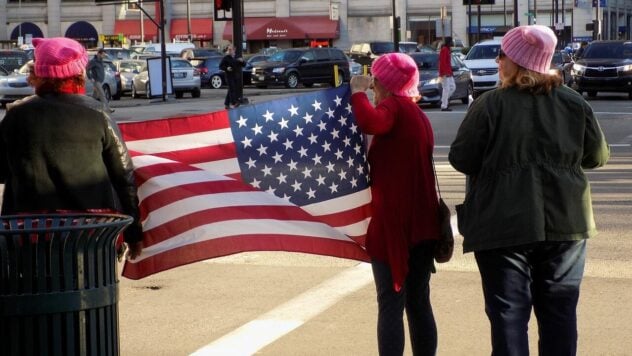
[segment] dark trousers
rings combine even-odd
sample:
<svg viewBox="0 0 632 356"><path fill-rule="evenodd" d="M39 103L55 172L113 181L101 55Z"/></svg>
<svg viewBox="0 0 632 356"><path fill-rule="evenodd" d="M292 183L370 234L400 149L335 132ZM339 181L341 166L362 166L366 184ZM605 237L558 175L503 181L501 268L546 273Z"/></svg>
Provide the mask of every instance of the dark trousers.
<svg viewBox="0 0 632 356"><path fill-rule="evenodd" d="M520 356L529 354L527 329L532 307L537 320L539 335L538 351L540 356L560 356L575 355L577 346L577 321L576 312L585 259L586 240L566 242L542 242L517 247L475 252L475 256L481 276L485 301L485 309L491 325L492 355L496 356L503 355Z"/></svg>
<svg viewBox="0 0 632 356"><path fill-rule="evenodd" d="M239 103L240 98L238 97L237 90L237 86L238 84L236 79L234 75L226 75L227 84L228 88L224 103L224 104L227 108L230 105L234 105L238 103Z"/></svg>
<svg viewBox="0 0 632 356"><path fill-rule="evenodd" d="M379 355L384 356L390 355L399 356L403 355L405 339L404 334L403 311L406 310L412 349L414 355L435 355L437 347L437 331L430 300L430 276L434 269L432 250L432 244L423 244L411 250L409 258L409 271L405 282L400 292L394 291L390 268L388 264L376 261L371 262L377 292L378 310L378 323L377 327Z"/></svg>

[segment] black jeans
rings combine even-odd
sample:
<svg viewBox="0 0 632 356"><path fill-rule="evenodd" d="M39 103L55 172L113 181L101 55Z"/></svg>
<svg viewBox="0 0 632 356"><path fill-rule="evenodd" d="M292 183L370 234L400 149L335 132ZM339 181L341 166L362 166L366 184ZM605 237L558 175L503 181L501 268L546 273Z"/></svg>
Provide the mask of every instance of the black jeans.
<svg viewBox="0 0 632 356"><path fill-rule="evenodd" d="M230 74L232 75L225 75L225 76L227 83L228 88L224 103L224 104L227 108L230 105L234 105L238 103L239 103L240 99L238 96L237 91L237 79L234 74Z"/></svg>
<svg viewBox="0 0 632 356"><path fill-rule="evenodd" d="M431 274L434 270L433 253L433 243L424 243L412 249L409 256L409 271L405 282L400 292L394 291L390 268L386 263L372 260L372 268L377 291L378 311L378 323L377 327L379 355L384 356L399 356L403 354L405 341L403 319L403 311L406 309L413 354L417 356L424 355L435 355L437 347L437 330L430 300L430 290L429 283Z"/></svg>
<svg viewBox="0 0 632 356"><path fill-rule="evenodd" d="M474 252L481 276L485 301L485 309L491 325L492 355L505 355L518 356L529 355L527 329L532 307L538 323L539 337L538 347L540 356L560 356L575 355L577 346L577 321L576 312L585 259L586 240L566 242L543 242L508 248Z"/></svg>

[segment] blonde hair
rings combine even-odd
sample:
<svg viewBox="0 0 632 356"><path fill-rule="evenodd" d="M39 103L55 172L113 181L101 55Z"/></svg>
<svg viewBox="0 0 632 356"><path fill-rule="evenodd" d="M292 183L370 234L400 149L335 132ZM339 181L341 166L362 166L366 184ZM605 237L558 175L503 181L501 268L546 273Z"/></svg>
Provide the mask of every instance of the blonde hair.
<svg viewBox="0 0 632 356"><path fill-rule="evenodd" d="M517 71L512 74L508 78L504 78L501 84L501 88L515 87L519 90L528 92L535 95L542 94L546 94L550 93L552 89L562 85L562 78L556 74L545 74L533 71L519 66Z"/></svg>

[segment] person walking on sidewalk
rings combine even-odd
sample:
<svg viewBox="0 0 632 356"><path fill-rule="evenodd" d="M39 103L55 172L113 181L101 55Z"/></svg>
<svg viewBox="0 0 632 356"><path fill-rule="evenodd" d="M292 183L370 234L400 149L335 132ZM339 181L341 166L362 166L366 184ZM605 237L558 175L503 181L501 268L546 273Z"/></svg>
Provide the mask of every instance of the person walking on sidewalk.
<svg viewBox="0 0 632 356"><path fill-rule="evenodd" d="M442 86L441 107L441 111L453 111L449 107L450 97L455 92L456 88L455 82L453 77L451 48L453 47L453 42L452 37L445 37L445 40L439 54L439 62L438 64L439 74Z"/></svg>
<svg viewBox="0 0 632 356"><path fill-rule="evenodd" d="M434 142L431 124L416 102L421 97L418 91L419 75L418 68L412 57L402 53L389 53L381 56L373 62L371 69L373 76L354 76L351 80L351 106L359 128L363 133L373 135L368 154L370 170L372 200L371 204L372 216L367 232L366 247L371 260L378 301L378 347L380 356L395 355L402 356L404 349L404 334L403 313L405 308L407 315L413 355L435 355L437 346L437 330L430 300L430 277L434 269L433 248L440 235L438 211L439 207L432 161ZM371 105L365 91L372 87L375 107Z"/></svg>
<svg viewBox="0 0 632 356"><path fill-rule="evenodd" d="M112 110L109 105L109 101L104 92L103 87L103 83L105 79L105 69L104 65L103 60L107 55L103 49L99 49L96 54L89 62L86 70L88 79L92 81L93 85L93 96L98 100L103 103L104 109L109 113L115 112L113 108Z"/></svg>
<svg viewBox="0 0 632 356"><path fill-rule="evenodd" d="M222 59L220 63L219 68L224 71L228 89L224 103L226 109L233 107L237 107L241 104L241 99L238 95L238 85L242 85L238 81L238 73L245 64L243 58L235 58L235 49L233 45L228 45L226 48L226 54Z"/></svg>
<svg viewBox="0 0 632 356"><path fill-rule="evenodd" d="M580 94L564 85L560 77L549 73L551 60L556 48L557 36L547 26L534 25L512 28L503 38L497 59L501 84L500 88L482 94L469 109L450 148L449 161L455 169L467 175L470 183L463 204L457 206L459 230L464 237L463 252L473 252L480 272L487 316L491 325L492 355L529 355L528 326L532 308L537 319L539 335L539 355L575 355L577 348L577 307L586 254L586 240L596 234L588 180L583 170L604 166L609 158L609 147L591 107Z"/></svg>
<svg viewBox="0 0 632 356"><path fill-rule="evenodd" d="M85 95L85 70L88 59L86 51L80 43L68 38L33 38L35 57L33 69L29 77L29 82L35 89L35 94L16 102L8 108L5 117L0 123L0 183L6 184L2 200L2 214L87 212L94 213L112 213L119 212L132 216L135 221L124 231L124 238L129 247L129 257L133 259L139 255L143 247L138 200L131 158L115 123L103 109L102 104L93 98Z"/></svg>

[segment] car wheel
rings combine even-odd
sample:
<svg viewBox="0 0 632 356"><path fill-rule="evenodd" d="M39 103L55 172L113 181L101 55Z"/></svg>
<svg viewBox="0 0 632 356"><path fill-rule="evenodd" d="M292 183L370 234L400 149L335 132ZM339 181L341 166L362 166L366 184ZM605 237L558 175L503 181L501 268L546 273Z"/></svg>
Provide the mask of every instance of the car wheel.
<svg viewBox="0 0 632 356"><path fill-rule="evenodd" d="M175 93L175 97L178 98L178 99L183 97L183 92L179 91L176 91Z"/></svg>
<svg viewBox="0 0 632 356"><path fill-rule="evenodd" d="M256 88L262 89L266 89L267 87L267 85L256 85Z"/></svg>
<svg viewBox="0 0 632 356"><path fill-rule="evenodd" d="M139 97L137 91L136 93L136 89L134 85L132 85L131 92L131 98L134 99L138 98Z"/></svg>
<svg viewBox="0 0 632 356"><path fill-rule="evenodd" d="M632 92L629 92L628 95L628 99L631 100L632 100Z"/></svg>
<svg viewBox="0 0 632 356"><path fill-rule="evenodd" d="M465 97L461 99L462 103L467 105L469 102L469 97L472 96L473 98L473 92L474 92L472 83L469 83L467 89L466 95Z"/></svg>
<svg viewBox="0 0 632 356"><path fill-rule="evenodd" d="M116 100L120 100L122 95L122 93L120 89L119 91L117 87L117 92L112 97L112 99L116 101Z"/></svg>
<svg viewBox="0 0 632 356"><path fill-rule="evenodd" d="M289 88L294 89L298 87L299 83L299 78L297 73L293 72L289 74L286 80L286 87Z"/></svg>
<svg viewBox="0 0 632 356"><path fill-rule="evenodd" d="M111 101L112 99L112 97L110 89L108 85L103 85L103 89L105 97L107 101Z"/></svg>
<svg viewBox="0 0 632 356"><path fill-rule="evenodd" d="M223 83L222 78L218 75L213 75L210 80L209 82L211 87L214 89L219 89L222 87Z"/></svg>
<svg viewBox="0 0 632 356"><path fill-rule="evenodd" d="M199 98L201 95L201 90L199 88L195 88L191 93L193 98Z"/></svg>
<svg viewBox="0 0 632 356"><path fill-rule="evenodd" d="M588 91L587 93L588 97L593 98L595 98L597 95L597 91Z"/></svg>
<svg viewBox="0 0 632 356"><path fill-rule="evenodd" d="M314 83L303 83L303 86L308 88L312 88L314 85Z"/></svg>

